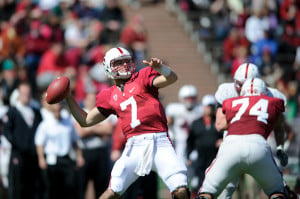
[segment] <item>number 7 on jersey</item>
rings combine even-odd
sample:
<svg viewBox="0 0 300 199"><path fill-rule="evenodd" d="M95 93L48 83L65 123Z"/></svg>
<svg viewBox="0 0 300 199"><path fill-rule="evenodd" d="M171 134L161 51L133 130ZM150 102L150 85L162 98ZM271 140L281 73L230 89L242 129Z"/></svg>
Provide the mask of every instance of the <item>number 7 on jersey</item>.
<svg viewBox="0 0 300 199"><path fill-rule="evenodd" d="M141 124L140 120L137 117L137 104L133 96L131 96L131 97L121 103L120 104L121 110L123 111L128 107L126 106L131 105L131 122L130 124L131 128L134 128Z"/></svg>

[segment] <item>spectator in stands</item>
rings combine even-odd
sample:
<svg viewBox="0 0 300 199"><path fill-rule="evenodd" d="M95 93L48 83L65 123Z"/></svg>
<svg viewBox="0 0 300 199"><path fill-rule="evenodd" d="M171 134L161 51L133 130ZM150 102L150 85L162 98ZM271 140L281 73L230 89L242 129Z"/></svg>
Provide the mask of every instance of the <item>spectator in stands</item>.
<svg viewBox="0 0 300 199"><path fill-rule="evenodd" d="M74 17L71 22L68 23L65 29L65 34L64 34L66 45L69 48L76 48L83 49L87 47L88 43L88 36L85 32L85 24L81 20L74 16Z"/></svg>
<svg viewBox="0 0 300 199"><path fill-rule="evenodd" d="M102 63L98 63L91 67L89 71L89 75L92 79L93 84L96 90L96 92L99 92L109 87L111 82L109 80L105 74L104 65Z"/></svg>
<svg viewBox="0 0 300 199"><path fill-rule="evenodd" d="M19 35L15 27L16 26L10 25L12 24L8 24L3 28L2 32L1 37L2 44L0 50L0 57L1 55L2 59L11 58L16 59L14 60L22 62L20 61L23 59L25 52L25 46L23 41L21 35Z"/></svg>
<svg viewBox="0 0 300 199"><path fill-rule="evenodd" d="M252 11L252 15L246 20L245 29L245 35L248 40L252 43L254 43L261 39L263 39L265 31L269 31L270 27L270 25L268 19L265 15L264 12L264 8L253 8Z"/></svg>
<svg viewBox="0 0 300 199"><path fill-rule="evenodd" d="M60 17L56 14L52 12L51 11L49 18L49 25L52 31L52 33L51 38L52 42L63 42L64 40L64 31L62 27L62 23L60 21Z"/></svg>
<svg viewBox="0 0 300 199"><path fill-rule="evenodd" d="M81 105L84 100L88 92L89 93L95 92L95 90L96 90L92 82L92 80L88 73L89 69L89 67L85 65L81 65L78 70L78 75L76 79L76 84L74 88L74 96L77 102L79 102Z"/></svg>
<svg viewBox="0 0 300 199"><path fill-rule="evenodd" d="M0 6L0 13L1 13L0 17L0 21L8 21L15 11L16 3L15 1L3 1Z"/></svg>
<svg viewBox="0 0 300 199"><path fill-rule="evenodd" d="M211 3L210 8L209 8L212 19L211 20L213 24L212 26L214 29L214 35L216 40L218 41L222 41L226 36L230 30L231 26L229 11L225 0L216 0Z"/></svg>
<svg viewBox="0 0 300 199"><path fill-rule="evenodd" d="M16 70L15 62L11 59L5 59L2 63L2 78L0 81L1 88L3 93L2 92L3 102L6 104L8 104L11 93L12 95L13 90L17 88L20 82L19 78L17 77Z"/></svg>
<svg viewBox="0 0 300 199"><path fill-rule="evenodd" d="M93 19L97 19L98 18L100 14L99 10L95 9L91 4L92 1L86 0L78 0L80 1L76 4L74 9L77 14L77 16L81 19L85 21Z"/></svg>
<svg viewBox="0 0 300 199"><path fill-rule="evenodd" d="M53 44L52 44L51 48L46 51L43 55L39 63L39 65L37 71L37 77L36 77L38 88L42 90L46 88L49 84L56 76L61 74L64 72L65 68L65 61L63 55L64 51L63 46L61 43L55 43Z"/></svg>
<svg viewBox="0 0 300 199"><path fill-rule="evenodd" d="M246 63L250 61L249 58L248 48L244 46L240 46L238 47L236 52L237 52L236 56L232 63L231 70L231 76L233 77L235 73L235 72L240 65L244 63Z"/></svg>
<svg viewBox="0 0 300 199"><path fill-rule="evenodd" d="M242 33L236 28L231 28L229 35L227 36L223 42L223 60L225 67L225 71L229 72L231 68L233 60L237 57L239 49L239 47L243 46L247 48L248 48L249 44L249 43Z"/></svg>
<svg viewBox="0 0 300 199"><path fill-rule="evenodd" d="M117 0L105 0L105 5L101 13L100 17L100 21L102 21L104 25L104 28L102 36L104 43L109 44L114 44L118 43L120 36L120 32L125 20L123 12Z"/></svg>
<svg viewBox="0 0 300 199"><path fill-rule="evenodd" d="M39 0L38 2L38 6L44 13L48 13L47 12L52 10L53 8L59 4L60 0Z"/></svg>
<svg viewBox="0 0 300 199"><path fill-rule="evenodd" d="M296 20L300 18L300 5L298 1L294 0L283 0L280 5L280 15L283 20L283 39L284 43L282 45L283 51L286 51L290 52L295 53L297 45L298 46L300 46L300 20Z"/></svg>
<svg viewBox="0 0 300 199"><path fill-rule="evenodd" d="M230 18L230 23L236 28L240 31L244 32L245 24L247 17L248 19L249 14L247 2L248 3L250 2L240 1L236 1L228 0L230 1L226 1L229 11L228 16L226 16Z"/></svg>
<svg viewBox="0 0 300 199"><path fill-rule="evenodd" d="M275 58L277 54L278 46L278 42L274 39L273 34L274 33L265 31L264 33L264 37L260 39L256 42L252 44L251 51L253 63L255 63L258 67L260 71L261 74L265 74L262 72L265 71L264 67L267 66L268 66L272 69L273 68L273 64L275 60Z"/></svg>
<svg viewBox="0 0 300 199"><path fill-rule="evenodd" d="M143 16L136 14L131 17L130 21L122 30L120 39L120 43L125 47L128 49L132 49L130 50L133 51L133 56L137 65L140 65L145 58L147 43L147 31L144 22Z"/></svg>
<svg viewBox="0 0 300 199"><path fill-rule="evenodd" d="M107 46L103 44L102 37L102 35L104 27L103 23L98 21L99 20L92 20L94 21L90 21L89 25L86 30L87 30L89 37L89 43L86 50L87 50L83 58L85 63L90 66L91 66L98 63L102 63L104 56L104 55L107 50Z"/></svg>
<svg viewBox="0 0 300 199"><path fill-rule="evenodd" d="M43 35L41 32L42 25L42 21L39 19L34 19L30 24L30 30L27 34L24 39L24 43L26 47L25 61L25 65L27 72L29 80L35 92L36 86L35 82L36 74L39 63L42 56L48 49L51 45L51 39L48 35L52 32L44 26Z"/></svg>

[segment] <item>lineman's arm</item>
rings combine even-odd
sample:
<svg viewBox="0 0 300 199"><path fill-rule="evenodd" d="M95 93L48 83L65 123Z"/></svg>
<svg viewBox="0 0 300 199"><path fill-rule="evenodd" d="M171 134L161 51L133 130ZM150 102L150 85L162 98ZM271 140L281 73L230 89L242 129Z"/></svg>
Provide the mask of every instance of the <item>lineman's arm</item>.
<svg viewBox="0 0 300 199"><path fill-rule="evenodd" d="M277 146L276 153L276 154L280 161L280 163L282 166L286 166L288 163L288 156L284 151L283 147L284 141L284 118L282 113L277 120L274 127L274 133Z"/></svg>
<svg viewBox="0 0 300 199"><path fill-rule="evenodd" d="M283 146L284 142L284 136L285 138L284 133L284 118L282 114L281 114L277 120L274 126L274 133L277 146Z"/></svg>
<svg viewBox="0 0 300 199"><path fill-rule="evenodd" d="M295 135L291 127L286 121L285 119L284 121L284 129L287 134L287 136L284 143L284 149L285 151L289 148L290 144L292 141Z"/></svg>
<svg viewBox="0 0 300 199"><path fill-rule="evenodd" d="M70 92L69 92L66 98L66 101L70 110L71 113L76 120L80 125L82 127L87 127L92 126L102 121L106 118L98 109L99 108L95 107L88 113L87 113L79 106L74 98L71 94Z"/></svg>
<svg viewBox="0 0 300 199"><path fill-rule="evenodd" d="M228 126L227 124L226 117L222 110L222 107L218 107L216 113L216 118L215 127L217 131L221 132L222 130L226 130Z"/></svg>
<svg viewBox="0 0 300 199"><path fill-rule="evenodd" d="M160 76L156 77L153 81L153 86L157 88L162 88L167 86L173 83L177 80L177 74L168 67L166 65L162 64L162 60L161 60L157 58L152 58L150 62L143 60L143 64L144 63L151 67L161 74Z"/></svg>

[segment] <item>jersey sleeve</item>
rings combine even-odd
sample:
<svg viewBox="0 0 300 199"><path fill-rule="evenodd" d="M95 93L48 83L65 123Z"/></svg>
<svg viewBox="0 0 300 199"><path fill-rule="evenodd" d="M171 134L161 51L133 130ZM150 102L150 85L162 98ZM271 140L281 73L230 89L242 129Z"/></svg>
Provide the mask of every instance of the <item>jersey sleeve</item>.
<svg viewBox="0 0 300 199"><path fill-rule="evenodd" d="M279 110L281 112L285 112L285 103L283 99L278 99L280 98L276 99L276 105L275 103L276 109L277 110Z"/></svg>
<svg viewBox="0 0 300 199"><path fill-rule="evenodd" d="M225 115L228 105L229 107L230 100L226 100L223 102L222 111Z"/></svg>
<svg viewBox="0 0 300 199"><path fill-rule="evenodd" d="M140 71L141 76L142 74L142 78L144 81L144 86L150 88L148 87L153 87L153 80L158 76L160 76L160 72L159 74L157 71L150 67L146 67L141 70Z"/></svg>
<svg viewBox="0 0 300 199"><path fill-rule="evenodd" d="M105 116L107 117L111 114L116 114L109 102L110 102L111 95L111 91L110 89L106 89L99 93L96 98L96 106L101 113Z"/></svg>

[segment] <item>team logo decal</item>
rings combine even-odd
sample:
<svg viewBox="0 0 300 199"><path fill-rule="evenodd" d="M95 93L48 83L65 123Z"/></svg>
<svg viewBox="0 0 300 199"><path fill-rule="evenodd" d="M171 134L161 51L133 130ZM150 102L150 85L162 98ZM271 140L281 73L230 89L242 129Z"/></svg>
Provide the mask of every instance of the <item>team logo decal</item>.
<svg viewBox="0 0 300 199"><path fill-rule="evenodd" d="M116 93L113 97L114 101L117 101L118 98Z"/></svg>

